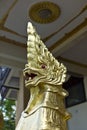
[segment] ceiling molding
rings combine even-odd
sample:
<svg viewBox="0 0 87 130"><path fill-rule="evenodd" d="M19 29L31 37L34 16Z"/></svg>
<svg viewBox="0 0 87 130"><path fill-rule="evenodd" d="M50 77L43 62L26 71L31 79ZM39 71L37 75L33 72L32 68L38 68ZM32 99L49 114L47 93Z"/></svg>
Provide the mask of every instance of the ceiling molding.
<svg viewBox="0 0 87 130"><path fill-rule="evenodd" d="M65 34L65 36L60 39L56 42L50 47L49 48L50 51L52 51L60 45L62 44L67 40L76 34L80 31L82 30L80 29L84 29L82 28L87 27L87 18L86 18L83 23L82 23L75 28L70 32Z"/></svg>
<svg viewBox="0 0 87 130"><path fill-rule="evenodd" d="M25 63L26 61L27 60L19 57L16 57L11 55L0 53L0 57L4 58L2 59L7 59L12 60L18 62Z"/></svg>
<svg viewBox="0 0 87 130"><path fill-rule="evenodd" d="M23 62L25 63L12 59L8 59L4 57L4 59L1 55L0 58L0 66L2 66L15 67L21 69L23 69L25 65L26 62Z"/></svg>
<svg viewBox="0 0 87 130"><path fill-rule="evenodd" d="M8 32L21 37L26 38L28 38L24 35L22 35L8 28L1 25L0 26L0 30L2 30L6 32Z"/></svg>
<svg viewBox="0 0 87 130"><path fill-rule="evenodd" d="M87 76L87 65L74 61L61 57L58 57L57 59L64 64L67 68L67 73L73 73L77 75L77 74L80 75Z"/></svg>
<svg viewBox="0 0 87 130"><path fill-rule="evenodd" d="M45 24L50 23L56 20L57 18L58 20L58 16L59 17L61 12L59 6L56 4L52 2L48 1L44 1L40 2L42 1L39 2L34 4L30 7L29 11L29 15L32 20L38 23Z"/></svg>
<svg viewBox="0 0 87 130"><path fill-rule="evenodd" d="M85 19L85 21L79 25L74 29L70 32L68 33L62 38L55 43L54 44L53 46L49 47L50 52L51 51L55 49L57 47L63 43L68 39L74 35L82 29L87 26L87 19ZM11 44L25 48L28 46L24 43L18 42L8 38L4 37L5 36L0 36L0 40L8 43Z"/></svg>
<svg viewBox="0 0 87 130"><path fill-rule="evenodd" d="M87 5L85 6L84 6L78 14L68 21L68 22L55 32L48 36L44 38L43 39L44 42L48 41L48 40L58 33L71 23L76 19L83 13L87 10Z"/></svg>
<svg viewBox="0 0 87 130"><path fill-rule="evenodd" d="M60 56L56 59L69 63L69 64L73 64L80 67L87 69L87 65L81 63L71 60L64 58Z"/></svg>
<svg viewBox="0 0 87 130"><path fill-rule="evenodd" d="M11 5L6 13L0 20L0 30L2 30L13 34L19 36L26 38L26 36L20 34L4 26L9 15L11 11L15 5L18 1L19 0L15 0L12 5Z"/></svg>
<svg viewBox="0 0 87 130"><path fill-rule="evenodd" d="M6 36L0 36L0 40L7 43L15 45L20 47L27 48L27 45L24 43L19 42L5 37Z"/></svg>
<svg viewBox="0 0 87 130"><path fill-rule="evenodd" d="M18 1L19 0L15 0L12 5L11 5L6 13L0 21L0 25L4 26L5 23L8 17L10 12Z"/></svg>

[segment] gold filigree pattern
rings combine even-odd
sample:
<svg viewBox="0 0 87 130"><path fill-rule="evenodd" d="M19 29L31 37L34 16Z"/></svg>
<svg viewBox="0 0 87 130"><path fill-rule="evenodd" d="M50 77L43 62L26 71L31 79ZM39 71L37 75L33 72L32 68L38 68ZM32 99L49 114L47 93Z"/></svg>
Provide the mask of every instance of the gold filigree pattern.
<svg viewBox="0 0 87 130"><path fill-rule="evenodd" d="M62 84L65 80L65 77L66 69L63 64L58 62L52 55L48 50L44 44L40 39L40 38L36 33L35 28L34 30L33 25L32 27L30 22L28 25L28 27L27 31L29 36L28 35L28 40L27 45L28 45L27 49L28 55L27 53L28 63L26 66L25 71L26 73L26 69L28 71L32 71L32 74L34 69L34 73L36 68L36 75L39 75L36 77L40 77L41 79L41 76L43 81L45 80L46 83L58 85ZM37 81L34 80L35 84ZM33 59L33 60L31 63L30 61ZM38 81L39 83L39 78ZM29 83L30 85L30 82Z"/></svg>

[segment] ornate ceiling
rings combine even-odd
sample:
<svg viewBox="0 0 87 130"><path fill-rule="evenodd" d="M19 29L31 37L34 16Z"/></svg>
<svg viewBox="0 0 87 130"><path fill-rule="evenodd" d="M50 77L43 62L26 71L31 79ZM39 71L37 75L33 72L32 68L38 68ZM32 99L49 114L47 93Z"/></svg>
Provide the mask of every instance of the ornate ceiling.
<svg viewBox="0 0 87 130"><path fill-rule="evenodd" d="M11 0L5 1L7 0L1 0L0 3L0 57L1 59L0 64L11 65L15 64L17 66L21 66L22 69L26 61L26 47L27 35L26 31L27 27L27 21L31 21L36 28L37 31L51 52L69 67L69 71L73 71L74 72L83 74L87 74L87 56L86 52L87 48L87 0L75 0L77 1L69 0L46 0L48 1L40 0ZM34 18L31 17L34 15ZM55 18L54 16L55 13ZM77 69L74 68L79 68Z"/></svg>

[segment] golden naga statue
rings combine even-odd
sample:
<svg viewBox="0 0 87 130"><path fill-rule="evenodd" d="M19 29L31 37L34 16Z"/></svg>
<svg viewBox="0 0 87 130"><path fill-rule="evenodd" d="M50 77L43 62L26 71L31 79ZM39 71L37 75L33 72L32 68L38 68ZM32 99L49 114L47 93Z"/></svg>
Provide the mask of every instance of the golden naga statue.
<svg viewBox="0 0 87 130"><path fill-rule="evenodd" d="M35 29L29 21L27 29L28 36L27 47L27 52L28 52L27 56L28 62L25 66L25 68L23 72L25 79L25 85L30 91L30 99L26 109L23 111L20 119L18 124L16 128L16 130L67 130L66 121L66 120L70 118L70 114L65 110L64 101L65 97L68 95L67 91L62 88L62 85L65 80L66 74L66 70L65 66L61 63L58 62L48 50L44 44L40 39L39 35L37 34Z"/></svg>

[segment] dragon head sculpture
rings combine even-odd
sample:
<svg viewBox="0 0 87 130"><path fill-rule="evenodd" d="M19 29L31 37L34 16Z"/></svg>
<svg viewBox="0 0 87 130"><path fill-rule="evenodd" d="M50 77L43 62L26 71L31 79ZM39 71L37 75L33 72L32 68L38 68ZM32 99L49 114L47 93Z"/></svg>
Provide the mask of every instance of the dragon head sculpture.
<svg viewBox="0 0 87 130"><path fill-rule="evenodd" d="M28 51L27 58L28 62L25 66L25 68L23 72L24 73L25 81L25 86L27 87L32 86L36 86L40 83L45 83L55 85L60 85L65 81L66 73L66 69L63 64L58 62L48 50L44 44L41 40L38 34L37 34L35 29L29 21L27 31L28 35L27 48L27 53Z"/></svg>

